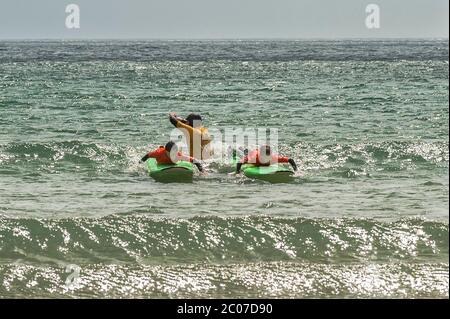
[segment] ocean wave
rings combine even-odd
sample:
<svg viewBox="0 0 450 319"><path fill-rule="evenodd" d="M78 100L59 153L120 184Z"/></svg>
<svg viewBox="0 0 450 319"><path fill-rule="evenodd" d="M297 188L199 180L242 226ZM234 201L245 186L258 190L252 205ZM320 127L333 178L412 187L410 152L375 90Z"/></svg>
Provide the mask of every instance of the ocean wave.
<svg viewBox="0 0 450 319"><path fill-rule="evenodd" d="M328 263L401 261L418 262L441 262L448 261L449 238L449 222L428 221L420 219L402 219L397 221L385 222L368 219L341 218L337 219L282 218L256 216L246 217L196 217L184 219L156 218L143 215L111 215L100 218L74 218L66 219L0 218L0 263L19 261L51 264L60 262L85 263L108 262L127 262L143 264L210 262L228 263L233 262L266 261L294 261Z"/></svg>
<svg viewBox="0 0 450 319"><path fill-rule="evenodd" d="M401 263L379 264L334 265L285 262L260 262L256 263L221 265L200 264L180 265L145 265L95 264L78 267L74 265L62 265L50 267L43 267L16 264L0 265L0 296L10 298L30 297L51 298L238 298L397 298L448 298L449 278L448 263L406 264Z"/></svg>
<svg viewBox="0 0 450 319"><path fill-rule="evenodd" d="M397 171L411 171L419 168L432 169L441 167L445 168L448 167L449 157L448 141L425 142L423 141L385 141L383 142L359 142L352 144L324 144L300 143L292 146L286 145L281 145L280 150L285 153L289 154L298 160L300 164L300 168L305 171L329 170L333 176L353 177L359 175L363 175L378 174L384 171L388 172ZM353 171L353 175L347 173Z"/></svg>
<svg viewBox="0 0 450 319"><path fill-rule="evenodd" d="M384 142L362 142L351 144L328 144L300 143L292 145L280 144L280 152L294 158L303 172L330 171L332 175L346 177L365 176L382 172L409 171L419 168L432 169L441 167L448 168L449 156L448 141L425 142L421 141L388 141ZM98 172L138 171L140 157L155 145L144 147L137 147L115 144L110 144L87 142L72 140L73 141L42 143L24 143L16 142L0 145L0 167L8 169L3 174L9 171L16 175L14 168L23 169L33 168L35 171L52 172L56 170ZM231 172L229 161L218 159L206 163L213 171L222 172Z"/></svg>
<svg viewBox="0 0 450 319"><path fill-rule="evenodd" d="M70 171L79 173L84 171L90 173L110 171L116 172L120 171L124 172L137 169L140 157L145 153L145 148L135 148L128 146L122 146L111 144L92 143L75 140L71 141L44 143L10 143L0 147L0 165L12 172L13 175L18 173L14 169L28 171L30 167L36 173L52 173L62 171Z"/></svg>

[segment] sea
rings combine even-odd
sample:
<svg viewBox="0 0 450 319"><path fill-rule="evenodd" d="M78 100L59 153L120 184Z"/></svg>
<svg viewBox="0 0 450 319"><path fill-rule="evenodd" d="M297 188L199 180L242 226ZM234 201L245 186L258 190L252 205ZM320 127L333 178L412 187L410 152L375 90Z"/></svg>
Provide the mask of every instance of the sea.
<svg viewBox="0 0 450 319"><path fill-rule="evenodd" d="M339 40L82 40L0 41L0 298L449 298L449 39L343 39ZM169 121L169 111L184 117L191 113L199 113L208 129L277 129L277 153L293 158L299 167L292 182L273 184L234 174L225 159L204 160L206 175L196 172L192 183L160 183L152 179L139 158L169 140L174 127Z"/></svg>

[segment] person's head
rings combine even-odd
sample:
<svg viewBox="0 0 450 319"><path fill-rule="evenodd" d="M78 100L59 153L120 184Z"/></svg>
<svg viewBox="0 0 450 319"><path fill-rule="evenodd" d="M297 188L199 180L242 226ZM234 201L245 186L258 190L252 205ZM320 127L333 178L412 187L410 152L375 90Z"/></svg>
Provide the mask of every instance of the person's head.
<svg viewBox="0 0 450 319"><path fill-rule="evenodd" d="M202 118L199 114L191 113L186 118L186 120L191 127L198 127L202 126Z"/></svg>
<svg viewBox="0 0 450 319"><path fill-rule="evenodd" d="M268 163L270 162L272 153L271 148L269 145L263 145L260 147L259 154L260 152L259 158L260 156L260 161L263 163Z"/></svg>
<svg viewBox="0 0 450 319"><path fill-rule="evenodd" d="M260 147L260 153L265 155L270 156L272 151L271 152L271 147L269 145L265 144Z"/></svg>
<svg viewBox="0 0 450 319"><path fill-rule="evenodd" d="M166 152L170 153L173 152L177 152L178 150L178 148L175 142L171 141L167 142L169 143L166 143L165 147L164 147L166 151Z"/></svg>

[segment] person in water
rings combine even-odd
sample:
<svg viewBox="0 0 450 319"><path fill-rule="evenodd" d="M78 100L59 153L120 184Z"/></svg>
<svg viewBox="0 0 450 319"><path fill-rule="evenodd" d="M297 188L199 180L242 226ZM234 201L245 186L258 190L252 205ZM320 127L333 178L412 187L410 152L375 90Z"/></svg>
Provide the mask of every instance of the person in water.
<svg viewBox="0 0 450 319"><path fill-rule="evenodd" d="M200 159L206 159L210 157L210 149L209 145L211 141L211 139L208 133L208 129L202 125L202 117L198 114L191 113L184 119L178 116L174 113L169 113L169 120L175 127L181 129L185 137L188 144L190 155L192 157Z"/></svg>
<svg viewBox="0 0 450 319"><path fill-rule="evenodd" d="M182 154L178 149L177 145L173 141L169 141L165 146L161 146L157 149L146 154L141 160L143 162L150 158L154 158L158 164L174 164L179 161L184 161L191 162L196 165L199 171L203 173L203 168L201 164L193 157Z"/></svg>
<svg viewBox="0 0 450 319"><path fill-rule="evenodd" d="M289 163L293 167L294 171L297 171L297 166L293 159L284 156L280 156L272 153L271 147L268 145L264 145L259 148L249 153L237 164L236 171L237 175L240 172L242 165L248 163L252 164L256 166L268 166L275 163Z"/></svg>

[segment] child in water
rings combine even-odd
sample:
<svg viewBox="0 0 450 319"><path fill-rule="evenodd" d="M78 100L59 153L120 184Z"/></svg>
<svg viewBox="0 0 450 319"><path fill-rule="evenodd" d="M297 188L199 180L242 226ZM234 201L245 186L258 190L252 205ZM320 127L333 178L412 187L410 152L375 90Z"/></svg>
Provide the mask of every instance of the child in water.
<svg viewBox="0 0 450 319"><path fill-rule="evenodd" d="M210 141L211 143L211 138L208 133L208 129L202 125L202 117L198 114L191 113L184 119L178 116L174 113L169 113L169 120L175 127L180 129L183 133L187 141L190 153L190 156L200 159L208 159L211 155L211 151L209 147Z"/></svg>
<svg viewBox="0 0 450 319"><path fill-rule="evenodd" d="M165 146L161 146L155 150L150 152L144 156L141 160L143 162L150 158L154 158L158 164L174 164L179 161L184 161L191 162L196 165L200 172L203 172L203 168L201 164L194 158L183 154L179 151L177 145L173 141L169 141Z"/></svg>
<svg viewBox="0 0 450 319"><path fill-rule="evenodd" d="M268 166L275 163L289 163L293 168L295 172L297 170L297 166L293 159L284 156L280 156L276 154L272 154L272 151L269 145L264 145L259 148L247 154L237 165L236 170L237 175L240 171L242 165L247 163L252 164L256 166Z"/></svg>

